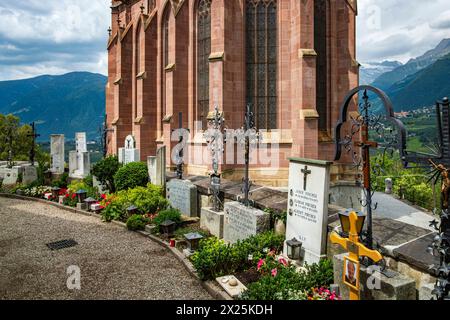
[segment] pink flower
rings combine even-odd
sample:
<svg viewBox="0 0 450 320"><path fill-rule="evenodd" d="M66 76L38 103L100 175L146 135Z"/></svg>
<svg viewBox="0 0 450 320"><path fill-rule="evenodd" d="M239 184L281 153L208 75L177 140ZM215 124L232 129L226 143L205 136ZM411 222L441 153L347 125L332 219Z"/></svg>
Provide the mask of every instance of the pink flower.
<svg viewBox="0 0 450 320"><path fill-rule="evenodd" d="M277 275L277 269L276 268L272 270L271 273L273 277L276 277Z"/></svg>
<svg viewBox="0 0 450 320"><path fill-rule="evenodd" d="M264 264L266 262L262 259L260 259L257 265L257 270L259 271Z"/></svg>
<svg viewBox="0 0 450 320"><path fill-rule="evenodd" d="M280 263L284 266L286 267L288 264L286 260L284 258L280 257L279 259L279 263Z"/></svg>

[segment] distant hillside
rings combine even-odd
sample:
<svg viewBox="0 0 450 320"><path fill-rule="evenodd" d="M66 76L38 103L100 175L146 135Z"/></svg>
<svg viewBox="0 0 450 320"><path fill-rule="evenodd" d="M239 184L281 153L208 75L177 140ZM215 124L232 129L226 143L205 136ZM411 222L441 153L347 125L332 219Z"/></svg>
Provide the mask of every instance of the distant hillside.
<svg viewBox="0 0 450 320"><path fill-rule="evenodd" d="M408 77L428 67L434 63L439 59L445 56L450 53L450 39L443 39L437 47L427 52L423 55L417 58L411 60L407 63L389 72L383 74L378 77L372 84L377 87L381 89L386 90L395 84L406 79Z"/></svg>
<svg viewBox="0 0 450 320"><path fill-rule="evenodd" d="M386 92L393 102L396 111L402 110L407 111L415 109L420 107L433 105L435 101L446 96L450 96L450 53L428 67L408 77L402 81L398 82L389 88Z"/></svg>
<svg viewBox="0 0 450 320"><path fill-rule="evenodd" d="M20 118L23 123L36 122L38 130L41 135L40 140L44 141L49 140L49 134L65 134L67 139L74 139L75 132L86 132L89 139L94 139L98 134L98 129L104 119L105 107L105 86L108 79L103 75L84 72L75 72L59 76L41 76L30 79L0 82L0 113L5 114L12 113Z"/></svg>
<svg viewBox="0 0 450 320"><path fill-rule="evenodd" d="M384 61L380 63L378 62L374 62L362 63L360 70L360 85L366 85L370 84L374 81L381 75L391 71L398 67L402 66L402 63L397 61Z"/></svg>

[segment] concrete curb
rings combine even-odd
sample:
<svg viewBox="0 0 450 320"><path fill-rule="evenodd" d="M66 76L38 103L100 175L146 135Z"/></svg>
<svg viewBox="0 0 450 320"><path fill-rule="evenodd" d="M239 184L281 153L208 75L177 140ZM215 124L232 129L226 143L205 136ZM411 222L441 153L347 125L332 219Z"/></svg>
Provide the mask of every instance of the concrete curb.
<svg viewBox="0 0 450 320"><path fill-rule="evenodd" d="M169 244L145 231L137 231L136 233L148 238L157 243L173 254L177 260L179 260L191 276L200 283L203 288L216 300L234 300L223 290L218 288L213 281L202 281L199 277L190 261L180 252L176 248L172 248ZM43 199L23 196L14 194L0 193L0 197L14 199L36 202L43 204L50 205L63 210L100 219L100 215L80 210ZM119 221L110 221L115 225L126 228L126 224Z"/></svg>

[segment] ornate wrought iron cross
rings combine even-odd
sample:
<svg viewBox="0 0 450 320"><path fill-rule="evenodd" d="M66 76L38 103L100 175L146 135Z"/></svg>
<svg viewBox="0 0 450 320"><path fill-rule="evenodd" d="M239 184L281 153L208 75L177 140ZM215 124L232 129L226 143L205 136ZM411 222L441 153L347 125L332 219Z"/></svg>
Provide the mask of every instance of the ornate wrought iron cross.
<svg viewBox="0 0 450 320"><path fill-rule="evenodd" d="M12 168L13 166L13 139L14 141L13 133L13 129L11 126L8 131L8 135L6 136L6 140L8 147L8 151L7 164L8 168Z"/></svg>
<svg viewBox="0 0 450 320"><path fill-rule="evenodd" d="M35 152L36 142L36 138L40 137L40 134L37 134L35 124L35 122L32 122L30 125L32 129L31 134L28 134L27 137L32 137L32 146L30 152L30 161L32 165L34 165L35 159Z"/></svg>
<svg viewBox="0 0 450 320"><path fill-rule="evenodd" d="M406 131L402 123L394 118L394 112L391 101L383 91L371 86L360 86L349 92L341 108L341 112L340 119L335 129L336 145L336 150L335 161L340 160L342 155L342 149L351 155L353 163L357 169L362 171L362 185L364 193L364 199L361 200L361 205L366 208L367 218L367 222L366 229L363 235L365 237L364 242L369 249L373 249L372 211L376 209L377 205L372 202L373 193L371 182L371 174L377 174L377 166L371 167L370 158L370 150L382 147L385 151L399 150L402 157L406 144ZM354 98L363 91L362 100L358 105L358 112L356 116L351 116L348 109ZM381 101L381 106L378 105L374 107L369 100L369 92L376 95ZM341 139L341 131L346 122L350 122L350 132L346 134ZM369 130L372 130L379 142L370 141ZM353 149L358 148L358 152Z"/></svg>
<svg viewBox="0 0 450 320"><path fill-rule="evenodd" d="M101 145L103 153L103 154L104 159L107 155L108 137L109 132L114 132L114 129L112 128L108 128L107 117L107 116L105 113L104 121L99 130L100 132L101 141Z"/></svg>
<svg viewBox="0 0 450 320"><path fill-rule="evenodd" d="M246 111L244 119L243 133L244 137L244 151L245 167L242 191L245 197L240 201L247 207L251 205L251 202L249 198L250 188L251 190L252 183L249 178L250 151L250 144L256 140L257 142L260 139L259 134L255 126L255 120L254 113L252 112L250 104L247 104Z"/></svg>
<svg viewBox="0 0 450 320"><path fill-rule="evenodd" d="M433 189L440 179L441 183L441 203L440 208L435 208L435 213L439 214L440 218L440 222L436 220L430 221L430 226L435 228L438 233L434 239L428 250L432 255L439 257L439 265L435 265L430 267L437 279L433 293L438 300L450 300L450 219L449 215L450 199L450 103L448 98L443 98L442 101L436 101L436 114L438 134L438 146L435 154L429 154L409 151L404 148L402 159L406 168L411 163L421 166L431 167L431 176L429 181L432 181Z"/></svg>
<svg viewBox="0 0 450 320"><path fill-rule="evenodd" d="M183 147L180 147L180 149L178 155L176 170L177 178L181 180L182 178L183 180L184 164L184 152ZM183 135L182 133L183 129L182 116L182 112L179 112L179 143L180 145L183 141Z"/></svg>
<svg viewBox="0 0 450 320"><path fill-rule="evenodd" d="M219 172L219 166L220 154L223 154L224 150L225 137L224 130L224 126L225 120L221 111L220 113L218 106L215 106L215 109L213 113L210 113L208 120L210 127L205 134L205 137L208 143L208 148L210 149L212 160L212 167L213 171L210 176L210 187L213 194L213 210L217 212L221 211L223 205L220 196L221 175Z"/></svg>

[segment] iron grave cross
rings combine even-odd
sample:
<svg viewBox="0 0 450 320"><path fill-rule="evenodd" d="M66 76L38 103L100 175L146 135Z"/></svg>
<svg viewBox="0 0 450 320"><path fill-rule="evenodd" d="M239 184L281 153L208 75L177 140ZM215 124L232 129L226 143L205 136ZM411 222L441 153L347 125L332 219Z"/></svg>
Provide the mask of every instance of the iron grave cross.
<svg viewBox="0 0 450 320"><path fill-rule="evenodd" d="M32 146L30 152L30 161L32 165L34 165L35 155L36 138L41 137L39 136L41 135L36 133L35 122L32 122L31 125L32 130L30 134L27 135L27 137L32 137L33 141L32 142Z"/></svg>
<svg viewBox="0 0 450 320"><path fill-rule="evenodd" d="M300 171L303 173L304 177L304 179L303 190L306 191L307 183L307 179L308 175L309 175L313 172L310 170L308 170L308 166L304 166L306 167Z"/></svg>

